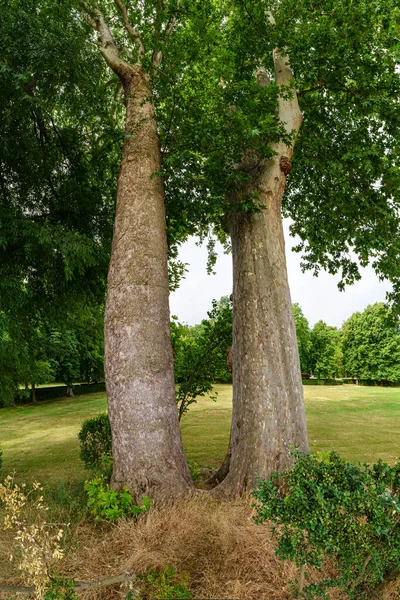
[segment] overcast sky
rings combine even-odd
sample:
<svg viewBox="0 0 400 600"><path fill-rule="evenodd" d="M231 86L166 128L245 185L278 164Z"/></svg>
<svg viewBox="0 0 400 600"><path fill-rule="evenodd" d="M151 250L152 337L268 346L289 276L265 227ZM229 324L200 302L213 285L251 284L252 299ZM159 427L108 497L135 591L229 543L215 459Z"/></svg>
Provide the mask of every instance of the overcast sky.
<svg viewBox="0 0 400 600"><path fill-rule="evenodd" d="M315 278L310 272L302 273L300 267L300 255L290 251L295 240L288 235L286 222L285 233L288 270L292 301L300 304L306 317L311 325L321 319L330 325L340 326L354 311L361 311L369 304L385 300L385 293L392 288L388 282L379 282L372 268L362 269L362 279L342 292L337 289L338 277L322 272ZM212 299L218 299L224 295L230 295L232 291L232 273L231 256L223 254L221 246L215 270L216 275L207 275L206 269L207 255L206 246L198 247L194 238L183 245L179 257L184 262L189 263L188 272L179 289L171 294L170 299L171 314L177 316L180 321L193 325L198 323L207 316L207 311L211 309Z"/></svg>

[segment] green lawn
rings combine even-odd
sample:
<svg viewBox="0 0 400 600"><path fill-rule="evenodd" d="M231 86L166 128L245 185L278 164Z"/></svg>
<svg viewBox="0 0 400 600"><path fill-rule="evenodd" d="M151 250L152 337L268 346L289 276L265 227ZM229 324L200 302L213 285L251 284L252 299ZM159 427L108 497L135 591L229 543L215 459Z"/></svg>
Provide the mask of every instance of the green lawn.
<svg viewBox="0 0 400 600"><path fill-rule="evenodd" d="M106 400L104 392L23 407L14 407L0 410L0 445L3 451L3 473L16 471L18 479L37 479L43 482L83 480L85 474L80 462L77 435L83 420L106 410ZM345 458L355 462L362 461L374 462L380 458L391 463L400 456L400 388L359 387L351 385L339 386L305 386L308 430L311 450L329 450L333 448ZM187 457L202 465L218 465L224 456L229 436L231 404L231 385L217 385L219 394L217 402L202 397L182 420L182 433Z"/></svg>

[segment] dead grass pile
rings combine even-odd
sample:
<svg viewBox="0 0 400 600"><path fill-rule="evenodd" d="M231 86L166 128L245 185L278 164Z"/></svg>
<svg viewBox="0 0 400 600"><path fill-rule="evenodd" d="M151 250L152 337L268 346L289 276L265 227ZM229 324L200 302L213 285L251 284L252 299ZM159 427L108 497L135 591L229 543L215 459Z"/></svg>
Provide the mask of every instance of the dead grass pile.
<svg viewBox="0 0 400 600"><path fill-rule="evenodd" d="M221 502L206 496L196 497L152 511L136 524L124 521L101 536L89 528L81 532L81 545L69 558L68 571L78 579L86 581L108 577L129 570L139 574L150 568L163 569L169 564L179 572L189 574L191 591L199 598L214 598L274 600L291 599L290 580L296 579L296 568L288 563L282 563L276 558L268 526L254 524L249 499ZM119 590L91 590L81 596L86 600L107 600L124 597ZM332 600L338 600L345 597L333 591Z"/></svg>

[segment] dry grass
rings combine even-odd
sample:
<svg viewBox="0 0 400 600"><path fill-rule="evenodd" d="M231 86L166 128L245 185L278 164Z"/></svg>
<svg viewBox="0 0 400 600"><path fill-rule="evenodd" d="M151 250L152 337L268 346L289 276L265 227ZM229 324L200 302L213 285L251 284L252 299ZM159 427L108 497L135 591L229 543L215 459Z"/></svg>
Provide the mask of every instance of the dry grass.
<svg viewBox="0 0 400 600"><path fill-rule="evenodd" d="M283 563L276 558L267 525L260 526L254 523L249 499L219 502L206 495L202 495L151 512L138 523L122 522L115 527L101 534L88 527L80 532L81 544L70 556L65 566L70 574L81 580L93 580L110 576L129 570L139 574L150 568L163 569L168 565L174 566L179 573L189 573L191 590L197 598L212 598L282 600L292 598L289 580L296 578L296 568L287 562ZM87 592L81 597L85 600L109 600L124 598L124 593L117 589L113 591L106 589ZM332 599L339 600L345 596L333 592Z"/></svg>

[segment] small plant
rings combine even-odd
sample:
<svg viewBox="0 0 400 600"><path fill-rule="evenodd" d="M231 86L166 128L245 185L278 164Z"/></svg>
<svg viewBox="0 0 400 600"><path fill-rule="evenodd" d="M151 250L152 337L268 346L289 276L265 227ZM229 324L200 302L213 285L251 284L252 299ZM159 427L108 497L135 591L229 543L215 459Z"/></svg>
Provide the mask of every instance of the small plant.
<svg viewBox="0 0 400 600"><path fill-rule="evenodd" d="M81 430L78 435L80 442L80 457L86 468L105 475L109 477L112 470L112 439L110 421L107 413L103 413L94 418L88 419L83 422Z"/></svg>
<svg viewBox="0 0 400 600"><path fill-rule="evenodd" d="M19 570L24 574L26 582L35 587L35 598L41 599L52 579L51 573L54 563L63 558L63 551L61 544L65 526L61 527L47 522L47 514L48 508L44 503L41 493L43 489L39 483L34 482L32 488L28 491L26 484L17 485L9 475L0 486L0 501L4 508L3 529L13 530L14 536L14 547L10 553L10 560L15 561ZM35 513L35 518L33 522L28 520L25 511L29 508L30 514ZM67 599L72 600L73 596Z"/></svg>
<svg viewBox="0 0 400 600"><path fill-rule="evenodd" d="M400 521L399 466L391 467L380 462L371 468L366 465L358 467L342 460L334 451L327 456L302 455L296 452L296 464L284 473L275 473L269 481L259 480L259 488L254 494L259 502L257 506L257 522L269 520L275 524L272 531L278 542L276 552L280 559L289 559L300 567L298 598L327 598L327 589L336 586L345 590L350 598L371 598L371 591L392 568L398 567L400 560ZM317 584L304 585L306 565L311 565L320 569L324 560L329 557L334 563L339 576L334 579L326 579Z"/></svg>
<svg viewBox="0 0 400 600"><path fill-rule="evenodd" d="M47 586L43 600L79 600L79 596L75 592L74 588L75 584L75 580L53 574L50 582Z"/></svg>
<svg viewBox="0 0 400 600"><path fill-rule="evenodd" d="M86 482L84 486L88 496L88 500L87 504L91 515L99 522L113 522L123 518L136 518L141 514L146 512L150 509L151 502L150 498L144 497L140 506L136 505L127 487L120 491L112 489L102 476Z"/></svg>
<svg viewBox="0 0 400 600"><path fill-rule="evenodd" d="M140 583L140 600L189 600L194 597L188 588L188 579L186 575L178 574L174 568L168 566L162 571L151 569L144 574L137 576ZM134 600L135 597L132 592L129 592L124 600Z"/></svg>
<svg viewBox="0 0 400 600"><path fill-rule="evenodd" d="M189 460L187 462L194 483L199 483L199 482L201 478L200 467L195 461Z"/></svg>

